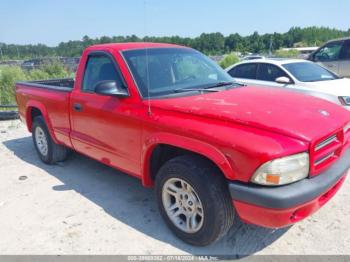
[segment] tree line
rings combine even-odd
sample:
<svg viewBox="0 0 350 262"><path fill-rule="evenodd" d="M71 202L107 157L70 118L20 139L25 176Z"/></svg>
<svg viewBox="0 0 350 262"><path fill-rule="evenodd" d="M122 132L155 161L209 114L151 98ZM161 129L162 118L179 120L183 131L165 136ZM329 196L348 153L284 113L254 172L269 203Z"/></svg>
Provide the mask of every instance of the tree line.
<svg viewBox="0 0 350 262"><path fill-rule="evenodd" d="M242 36L236 33L225 36L219 32L213 33L203 33L199 36L194 38L175 36L153 37L148 36L141 38L135 35L127 36L117 36L111 37L105 36L93 39L88 36L84 36L82 40L62 42L55 47L49 47L43 44L31 45L19 45L0 43L0 60L13 59L26 59L40 57L49 57L58 56L69 57L80 56L85 47L95 44L118 42L136 42L140 41L151 42L161 42L178 44L194 48L209 55L218 55L236 51L241 52L261 53L278 50L283 47L287 47L318 46L331 39L348 36L350 36L350 28L346 31L324 27L308 27L304 28L296 27L292 27L287 33L274 33L260 34L257 32L247 36Z"/></svg>

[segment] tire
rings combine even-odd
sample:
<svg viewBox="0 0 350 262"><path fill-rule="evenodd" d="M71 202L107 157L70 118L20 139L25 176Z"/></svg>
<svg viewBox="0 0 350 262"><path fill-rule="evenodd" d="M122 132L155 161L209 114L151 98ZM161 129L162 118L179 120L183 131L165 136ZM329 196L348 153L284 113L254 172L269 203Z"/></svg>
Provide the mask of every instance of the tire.
<svg viewBox="0 0 350 262"><path fill-rule="evenodd" d="M177 237L190 244L198 246L206 246L218 240L227 233L233 223L235 213L229 193L226 181L217 167L207 160L199 156L193 155L184 155L172 159L165 163L160 169L156 177L156 193L158 205L162 216L168 226ZM183 192L183 186L188 190L184 192L191 192L187 199ZM175 219L173 218L175 214L180 214ZM181 214L184 211L187 215ZM190 211L189 207L194 207ZM174 186L179 190L175 190ZM186 218L191 216L191 219Z"/></svg>
<svg viewBox="0 0 350 262"><path fill-rule="evenodd" d="M32 126L32 136L35 148L40 158L44 163L49 164L54 164L63 161L67 158L68 154L68 149L64 146L56 144L52 139L49 132L46 124L42 116L38 116L34 118ZM46 140L46 150L44 145Z"/></svg>
<svg viewBox="0 0 350 262"><path fill-rule="evenodd" d="M19 117L18 112L16 111L0 111L0 120L11 120L18 119Z"/></svg>

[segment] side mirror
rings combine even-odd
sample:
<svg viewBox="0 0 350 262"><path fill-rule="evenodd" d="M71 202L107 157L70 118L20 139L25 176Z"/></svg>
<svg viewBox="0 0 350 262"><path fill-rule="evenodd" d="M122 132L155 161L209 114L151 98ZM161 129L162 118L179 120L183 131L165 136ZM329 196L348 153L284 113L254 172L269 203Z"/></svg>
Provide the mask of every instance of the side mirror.
<svg viewBox="0 0 350 262"><path fill-rule="evenodd" d="M279 77L275 79L275 82L279 84L290 84L292 83L290 78L283 76L281 77Z"/></svg>
<svg viewBox="0 0 350 262"><path fill-rule="evenodd" d="M130 95L129 94L126 88L118 86L117 82L112 80L105 80L107 81L102 81L97 83L95 87L95 93L101 95L110 96L127 97Z"/></svg>
<svg viewBox="0 0 350 262"><path fill-rule="evenodd" d="M312 61L316 61L316 58L315 53L313 53L309 55L307 59L307 60Z"/></svg>

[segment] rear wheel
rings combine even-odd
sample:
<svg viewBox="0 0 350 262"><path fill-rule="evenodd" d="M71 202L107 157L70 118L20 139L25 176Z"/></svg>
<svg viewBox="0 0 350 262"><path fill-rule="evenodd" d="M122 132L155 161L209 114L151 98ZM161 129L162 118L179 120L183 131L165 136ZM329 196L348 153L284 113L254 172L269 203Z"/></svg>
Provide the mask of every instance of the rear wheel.
<svg viewBox="0 0 350 262"><path fill-rule="evenodd" d="M42 116L36 116L33 122L32 129L32 134L34 145L39 156L43 162L49 164L53 164L57 162L63 161L67 158L68 150L65 146L56 144L52 139L49 133L45 122Z"/></svg>
<svg viewBox="0 0 350 262"><path fill-rule="evenodd" d="M228 191L227 184L220 172L212 163L198 156L192 155L184 155L170 160L163 165L156 176L156 190L158 205L162 216L165 221L174 234L184 241L193 245L203 246L208 245L216 241L226 234L232 225L234 217L234 211L231 199Z"/></svg>

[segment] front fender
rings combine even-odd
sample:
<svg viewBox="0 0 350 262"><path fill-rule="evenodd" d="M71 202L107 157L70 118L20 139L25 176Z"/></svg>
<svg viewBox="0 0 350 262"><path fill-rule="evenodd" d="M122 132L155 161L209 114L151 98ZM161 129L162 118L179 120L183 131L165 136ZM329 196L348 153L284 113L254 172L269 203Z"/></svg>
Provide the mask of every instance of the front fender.
<svg viewBox="0 0 350 262"><path fill-rule="evenodd" d="M304 87L297 87L293 88L288 90L290 90L302 93L306 95L307 95L319 98L334 103L338 105L342 105L339 100L337 96L335 95L330 94L322 92L319 92L315 90L312 90L312 88Z"/></svg>
<svg viewBox="0 0 350 262"><path fill-rule="evenodd" d="M209 144L202 141L169 133L162 133L156 133L149 137L145 139L145 142L143 146L142 157L142 182L144 186L152 186L153 182L151 178L150 169L150 158L152 154L153 150L157 145L162 144L166 145L173 146L193 152L202 155L210 160L217 165L217 166L222 172L226 178L233 178L234 176L233 171L229 162L223 153L215 147Z"/></svg>

